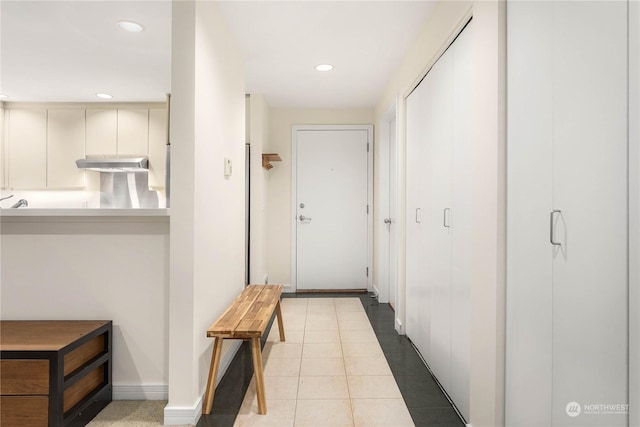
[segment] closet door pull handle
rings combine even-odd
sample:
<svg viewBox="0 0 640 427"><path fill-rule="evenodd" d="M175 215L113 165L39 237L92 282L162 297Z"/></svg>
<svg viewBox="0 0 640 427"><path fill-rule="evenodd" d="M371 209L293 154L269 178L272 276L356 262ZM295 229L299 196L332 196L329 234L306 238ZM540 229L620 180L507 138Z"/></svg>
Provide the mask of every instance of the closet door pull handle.
<svg viewBox="0 0 640 427"><path fill-rule="evenodd" d="M421 209L422 208L416 208L415 215L415 222L417 223L421 223L420 213Z"/></svg>
<svg viewBox="0 0 640 427"><path fill-rule="evenodd" d="M450 224L448 223L447 218L448 217L447 213L450 212L450 208L445 208L443 211L443 226L446 228L450 228Z"/></svg>
<svg viewBox="0 0 640 427"><path fill-rule="evenodd" d="M555 241L554 224L554 215L557 213L561 213L561 210L552 210L550 213L550 243L553 245L559 246L562 244L560 243Z"/></svg>

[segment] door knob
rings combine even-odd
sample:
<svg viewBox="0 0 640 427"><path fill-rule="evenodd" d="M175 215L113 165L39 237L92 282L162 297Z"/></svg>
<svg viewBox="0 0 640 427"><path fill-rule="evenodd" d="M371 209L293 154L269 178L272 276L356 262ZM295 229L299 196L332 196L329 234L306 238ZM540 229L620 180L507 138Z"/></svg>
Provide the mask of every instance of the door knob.
<svg viewBox="0 0 640 427"><path fill-rule="evenodd" d="M312 218L308 217L305 216L301 214L299 217L299 220L302 221L311 221Z"/></svg>
<svg viewBox="0 0 640 427"><path fill-rule="evenodd" d="M391 218L385 218L384 221L385 224L391 224L392 221Z"/></svg>

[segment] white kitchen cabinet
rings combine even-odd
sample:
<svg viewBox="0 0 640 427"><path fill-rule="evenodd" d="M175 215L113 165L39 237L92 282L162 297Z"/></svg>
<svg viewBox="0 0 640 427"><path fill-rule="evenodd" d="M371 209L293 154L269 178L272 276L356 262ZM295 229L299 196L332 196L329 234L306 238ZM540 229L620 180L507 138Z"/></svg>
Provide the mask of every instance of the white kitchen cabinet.
<svg viewBox="0 0 640 427"><path fill-rule="evenodd" d="M117 154L118 128L118 113L116 109L86 109L86 156L112 156Z"/></svg>
<svg viewBox="0 0 640 427"><path fill-rule="evenodd" d="M85 172L76 166L76 160L85 157L85 109L73 109L55 110L49 109L48 113L47 128L47 187L63 189L85 188Z"/></svg>
<svg viewBox="0 0 640 427"><path fill-rule="evenodd" d="M143 156L149 158L150 169L149 174L150 186L160 190L165 187L166 137L166 108L127 108L123 109L109 108L60 108L52 104L50 109L12 109L5 112L2 167L0 171L0 186L4 188L27 189L73 189L86 187L86 172L76 168L75 161L85 157Z"/></svg>
<svg viewBox="0 0 640 427"><path fill-rule="evenodd" d="M510 1L508 5L508 48L507 254L506 426L628 426L628 413L623 410L607 412L597 406L603 404L628 405L628 239L627 34L627 2L532 2Z"/></svg>
<svg viewBox="0 0 640 427"><path fill-rule="evenodd" d="M23 110L10 110L8 124L8 187L16 189L34 189L46 187L47 171L47 111L40 109L27 109Z"/></svg>
<svg viewBox="0 0 640 427"><path fill-rule="evenodd" d="M472 24L471 22L429 71L427 75L407 99L407 233L406 276L407 310L406 332L462 415L468 420L470 392L470 313L472 205L470 154L472 116L471 112L472 72Z"/></svg>
<svg viewBox="0 0 640 427"><path fill-rule="evenodd" d="M149 186L156 190L165 188L167 140L167 109L153 108L149 110Z"/></svg>
<svg viewBox="0 0 640 427"><path fill-rule="evenodd" d="M149 109L118 109L117 114L118 118L117 133L117 154L120 156L147 156L149 152Z"/></svg>

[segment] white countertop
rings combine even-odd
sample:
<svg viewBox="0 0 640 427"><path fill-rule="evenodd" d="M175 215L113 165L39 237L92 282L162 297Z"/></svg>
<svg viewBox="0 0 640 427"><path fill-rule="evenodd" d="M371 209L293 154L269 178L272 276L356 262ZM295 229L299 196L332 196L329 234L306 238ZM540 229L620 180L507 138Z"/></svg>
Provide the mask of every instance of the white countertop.
<svg viewBox="0 0 640 427"><path fill-rule="evenodd" d="M44 217L169 217L170 213L169 209L48 209L26 208L20 208L16 209L0 209L0 218L21 218Z"/></svg>

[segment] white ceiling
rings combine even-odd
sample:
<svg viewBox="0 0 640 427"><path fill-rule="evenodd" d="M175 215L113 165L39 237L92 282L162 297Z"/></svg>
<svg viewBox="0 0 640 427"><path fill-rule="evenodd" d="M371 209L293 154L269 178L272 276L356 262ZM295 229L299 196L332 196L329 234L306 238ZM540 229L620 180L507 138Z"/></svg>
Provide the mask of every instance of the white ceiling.
<svg viewBox="0 0 640 427"><path fill-rule="evenodd" d="M247 93L263 93L272 107L343 108L373 107L409 45L424 22L434 2L430 1L394 1L239 1L221 2L222 9L245 55ZM314 66L321 63L330 63L335 67L331 72L315 72Z"/></svg>
<svg viewBox="0 0 640 427"><path fill-rule="evenodd" d="M242 49L246 63L247 92L264 94L271 106L297 108L344 108L373 107L397 65L431 9L433 1L268 1L221 1L220 5ZM63 101L98 101L95 93L104 92L114 95L113 101L161 101L170 90L171 6L169 1L1 1L0 93L9 95L8 101ZM115 22L124 19L140 22L146 27L142 33L127 33L117 29ZM335 67L333 71L322 73L313 70L318 63L332 63Z"/></svg>
<svg viewBox="0 0 640 427"><path fill-rule="evenodd" d="M102 101L94 95L101 92L113 95L113 101L162 101L170 90L171 40L171 3L167 1L1 1L1 70L0 92L10 97L5 101L59 101L63 102L82 101ZM145 30L140 33L127 33L115 27L117 20L131 20L144 24Z"/></svg>

